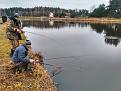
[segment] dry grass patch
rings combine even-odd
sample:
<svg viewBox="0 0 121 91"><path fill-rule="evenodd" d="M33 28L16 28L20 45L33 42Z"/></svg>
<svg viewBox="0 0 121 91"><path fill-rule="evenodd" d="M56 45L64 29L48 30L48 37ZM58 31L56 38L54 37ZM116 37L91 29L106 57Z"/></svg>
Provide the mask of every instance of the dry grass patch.
<svg viewBox="0 0 121 91"><path fill-rule="evenodd" d="M57 90L54 84L52 79L51 78L48 74L47 70L45 70L45 68L39 63L41 62L37 62L34 64L32 64L33 69L33 73L27 72L23 72L19 74L18 73L14 74L13 73L11 69L13 66L12 61L11 63L11 58L9 56L11 47L9 43L9 40L6 39L5 34L5 30L2 29L5 29L5 25L0 25L0 91L55 91ZM31 57L37 60L40 60L40 57L35 54L32 54ZM22 41L21 42L22 44ZM42 61L42 58L41 59Z"/></svg>

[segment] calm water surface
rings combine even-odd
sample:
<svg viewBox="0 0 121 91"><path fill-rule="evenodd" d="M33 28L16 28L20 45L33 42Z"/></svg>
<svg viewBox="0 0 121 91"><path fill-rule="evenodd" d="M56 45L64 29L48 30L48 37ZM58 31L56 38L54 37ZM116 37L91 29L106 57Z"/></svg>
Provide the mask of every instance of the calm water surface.
<svg viewBox="0 0 121 91"><path fill-rule="evenodd" d="M24 21L24 30L28 32L24 33L26 34L28 39L32 41L33 50L38 52L39 51L42 53L45 59L45 63L57 65L61 66L63 70L62 72L54 77L55 82L58 83L58 87L59 91L121 91L121 42L120 44L121 38L121 25L111 24L106 25L104 24L94 24L76 23L56 22L51 21L51 22L28 21ZM52 67L47 67L49 71L53 71ZM47 59L51 59L52 60L47 60Z"/></svg>

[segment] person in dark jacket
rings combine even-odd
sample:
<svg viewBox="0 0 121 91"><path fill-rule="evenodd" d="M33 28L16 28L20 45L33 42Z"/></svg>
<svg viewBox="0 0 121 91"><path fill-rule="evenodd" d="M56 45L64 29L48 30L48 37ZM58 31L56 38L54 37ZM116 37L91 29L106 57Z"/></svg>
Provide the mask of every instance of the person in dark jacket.
<svg viewBox="0 0 121 91"><path fill-rule="evenodd" d="M3 15L5 16L2 16L2 21L3 23L7 22L7 16Z"/></svg>
<svg viewBox="0 0 121 91"><path fill-rule="evenodd" d="M28 69L28 65L29 63L33 63L35 61L31 59L30 59L28 55L28 52L31 48L31 42L28 40L27 39L24 43L16 48L13 55L12 60L15 65L14 72L18 71L17 70L21 71L21 69L24 69L26 71Z"/></svg>

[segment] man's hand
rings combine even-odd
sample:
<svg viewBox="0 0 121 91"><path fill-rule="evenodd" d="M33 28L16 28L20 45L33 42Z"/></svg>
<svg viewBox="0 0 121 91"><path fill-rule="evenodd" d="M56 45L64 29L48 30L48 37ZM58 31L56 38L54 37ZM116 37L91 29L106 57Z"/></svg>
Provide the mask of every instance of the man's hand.
<svg viewBox="0 0 121 91"><path fill-rule="evenodd" d="M20 32L19 28L18 30L17 28L17 32Z"/></svg>
<svg viewBox="0 0 121 91"><path fill-rule="evenodd" d="M26 33L21 29L20 29L21 33Z"/></svg>
<svg viewBox="0 0 121 91"><path fill-rule="evenodd" d="M30 63L34 63L35 61L36 60L30 59Z"/></svg>

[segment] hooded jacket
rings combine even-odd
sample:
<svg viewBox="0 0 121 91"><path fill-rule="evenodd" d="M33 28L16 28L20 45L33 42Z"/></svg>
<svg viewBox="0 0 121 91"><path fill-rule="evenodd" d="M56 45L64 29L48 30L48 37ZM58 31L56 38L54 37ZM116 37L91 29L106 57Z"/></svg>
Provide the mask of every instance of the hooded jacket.
<svg viewBox="0 0 121 91"><path fill-rule="evenodd" d="M21 29L22 28L22 24L21 21L14 17L11 17L10 20L10 25L7 27L6 32L7 38L11 40L19 40L20 39L21 40L22 39L20 33L18 33L16 29Z"/></svg>
<svg viewBox="0 0 121 91"><path fill-rule="evenodd" d="M16 48L16 50L14 52L12 59L15 64L17 63L24 62L29 62L28 51L28 47L25 43Z"/></svg>

